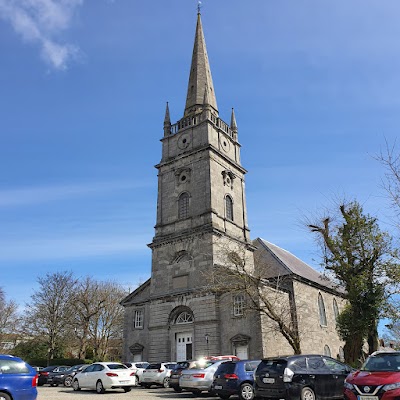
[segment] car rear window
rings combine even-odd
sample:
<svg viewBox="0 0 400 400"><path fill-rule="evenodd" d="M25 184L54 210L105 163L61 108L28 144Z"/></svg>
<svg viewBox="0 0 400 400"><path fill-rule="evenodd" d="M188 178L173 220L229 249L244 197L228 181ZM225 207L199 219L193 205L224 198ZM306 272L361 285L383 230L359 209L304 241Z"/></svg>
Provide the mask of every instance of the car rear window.
<svg viewBox="0 0 400 400"><path fill-rule="evenodd" d="M0 360L0 372L3 374L20 374L29 373L30 371L27 365L23 362L18 361L14 360Z"/></svg>
<svg viewBox="0 0 400 400"><path fill-rule="evenodd" d="M148 365L146 369L161 369L161 364L159 363L157 364L152 364Z"/></svg>
<svg viewBox="0 0 400 400"><path fill-rule="evenodd" d="M121 369L127 369L127 367L125 365L116 363L110 364L112 363L108 364L107 363L107 367L112 370Z"/></svg>
<svg viewBox="0 0 400 400"><path fill-rule="evenodd" d="M220 365L218 369L218 372L222 374L230 374L234 373L235 367L235 363L224 363Z"/></svg>
<svg viewBox="0 0 400 400"><path fill-rule="evenodd" d="M263 370L267 370L279 374L283 373L287 365L287 361L282 359L277 359L273 360L263 360L263 361L260 365L260 369Z"/></svg>

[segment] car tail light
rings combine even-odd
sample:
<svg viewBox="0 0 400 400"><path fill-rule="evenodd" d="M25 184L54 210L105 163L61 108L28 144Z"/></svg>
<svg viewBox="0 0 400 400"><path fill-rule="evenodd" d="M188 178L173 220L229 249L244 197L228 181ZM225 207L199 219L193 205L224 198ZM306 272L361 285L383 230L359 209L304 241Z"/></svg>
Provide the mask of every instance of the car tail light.
<svg viewBox="0 0 400 400"><path fill-rule="evenodd" d="M118 377L118 374L111 372L107 372L106 375L110 377Z"/></svg>
<svg viewBox="0 0 400 400"><path fill-rule="evenodd" d="M192 375L194 379L195 378L204 378L205 376L205 374L204 373L200 373L198 374L194 374Z"/></svg>
<svg viewBox="0 0 400 400"><path fill-rule="evenodd" d="M38 379L38 375L35 375L35 377L33 377L32 382L32 387L37 387Z"/></svg>
<svg viewBox="0 0 400 400"><path fill-rule="evenodd" d="M165 371L163 369L159 369L158 372L161 373Z"/></svg>
<svg viewBox="0 0 400 400"><path fill-rule="evenodd" d="M134 372L131 373L130 376L135 376L136 374L135 370Z"/></svg>
<svg viewBox="0 0 400 400"><path fill-rule="evenodd" d="M46 376L50 375L49 374L49 372L42 372L39 374Z"/></svg>
<svg viewBox="0 0 400 400"><path fill-rule="evenodd" d="M283 382L292 382L292 379L294 375L294 372L289 368L285 368L283 378Z"/></svg>
<svg viewBox="0 0 400 400"><path fill-rule="evenodd" d="M236 380L239 379L237 375L235 374L224 374L224 379Z"/></svg>

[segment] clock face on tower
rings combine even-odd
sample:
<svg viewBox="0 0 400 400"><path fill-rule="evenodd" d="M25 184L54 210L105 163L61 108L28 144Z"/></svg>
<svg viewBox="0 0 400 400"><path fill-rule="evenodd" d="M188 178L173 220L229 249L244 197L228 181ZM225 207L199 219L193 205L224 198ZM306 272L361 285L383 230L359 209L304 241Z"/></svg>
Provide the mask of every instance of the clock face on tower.
<svg viewBox="0 0 400 400"><path fill-rule="evenodd" d="M220 148L226 152L228 152L230 148L230 143L229 139L228 139L223 135L221 135L219 140L220 144Z"/></svg>
<svg viewBox="0 0 400 400"><path fill-rule="evenodd" d="M189 146L190 142L190 135L188 134L183 133L179 138L178 141L178 147L181 149L185 149Z"/></svg>

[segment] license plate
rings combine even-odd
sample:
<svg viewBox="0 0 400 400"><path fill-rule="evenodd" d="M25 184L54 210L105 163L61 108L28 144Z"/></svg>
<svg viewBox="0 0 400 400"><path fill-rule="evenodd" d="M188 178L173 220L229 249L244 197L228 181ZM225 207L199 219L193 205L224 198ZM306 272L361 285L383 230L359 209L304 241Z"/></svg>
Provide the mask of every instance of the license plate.
<svg viewBox="0 0 400 400"><path fill-rule="evenodd" d="M273 378L263 378L263 383L265 383L270 384L275 383L275 379ZM364 399L360 399L358 400L362 400Z"/></svg>
<svg viewBox="0 0 400 400"><path fill-rule="evenodd" d="M359 395L357 396L358 400L378 400L379 398L378 396L364 395Z"/></svg>
<svg viewBox="0 0 400 400"><path fill-rule="evenodd" d="M222 386L218 385L215 385L214 388L215 389L219 390L222 389Z"/></svg>
<svg viewBox="0 0 400 400"><path fill-rule="evenodd" d="M185 375L181 377L181 379L186 380L190 380L190 376Z"/></svg>
<svg viewBox="0 0 400 400"><path fill-rule="evenodd" d="M119 381L121 384L127 383L131 382L128 380L123 380Z"/></svg>

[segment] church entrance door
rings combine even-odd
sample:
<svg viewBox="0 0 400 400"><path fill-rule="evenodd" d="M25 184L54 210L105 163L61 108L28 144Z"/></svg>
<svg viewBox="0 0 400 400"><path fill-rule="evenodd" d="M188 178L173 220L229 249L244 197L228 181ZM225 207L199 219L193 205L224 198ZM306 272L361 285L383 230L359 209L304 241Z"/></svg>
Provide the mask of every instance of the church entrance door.
<svg viewBox="0 0 400 400"><path fill-rule="evenodd" d="M177 333L176 336L176 360L178 361L182 361L191 360L193 356L193 344L192 333L188 332L184 333Z"/></svg>

